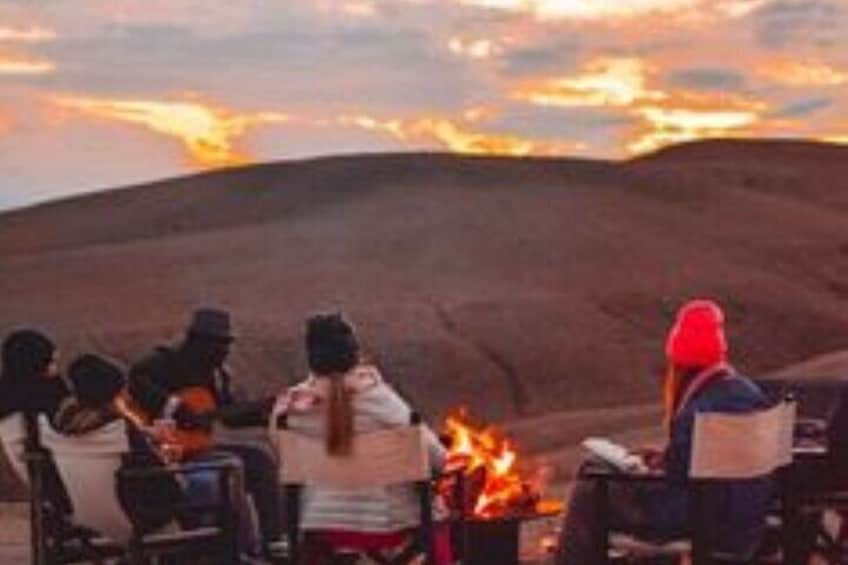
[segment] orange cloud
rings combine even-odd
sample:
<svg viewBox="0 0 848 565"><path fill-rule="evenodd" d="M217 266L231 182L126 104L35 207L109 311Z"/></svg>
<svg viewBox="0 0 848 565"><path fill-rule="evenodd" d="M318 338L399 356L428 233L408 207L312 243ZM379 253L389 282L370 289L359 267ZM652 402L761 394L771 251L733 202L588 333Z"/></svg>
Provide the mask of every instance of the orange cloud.
<svg viewBox="0 0 848 565"><path fill-rule="evenodd" d="M825 64L809 61L778 60L765 63L757 69L758 74L772 81L792 87L827 87L848 84L848 73L840 71Z"/></svg>
<svg viewBox="0 0 848 565"><path fill-rule="evenodd" d="M5 75L41 75L51 73L55 70L55 65L49 61L21 55L6 55L0 54L0 76Z"/></svg>
<svg viewBox="0 0 848 565"><path fill-rule="evenodd" d="M642 60L635 58L601 58L588 62L577 76L529 80L520 83L512 94L514 98L545 106L576 107L628 107L638 102L662 100L665 96L662 92L648 89L646 85L651 69Z"/></svg>
<svg viewBox="0 0 848 565"><path fill-rule="evenodd" d="M31 26L27 28L17 28L0 26L0 42L12 42L35 43L50 41L56 38L57 34L53 30L37 26Z"/></svg>
<svg viewBox="0 0 848 565"><path fill-rule="evenodd" d="M745 133L760 120L766 108L764 104L730 94L704 93L676 90L667 91L654 87L651 83L656 73L653 67L641 59L629 58L600 58L589 62L575 76L535 79L519 83L512 93L514 98L542 106L565 107L590 107L609 108L636 118L639 123L633 138L625 144L629 153L641 153L655 150L665 145L704 138Z"/></svg>
<svg viewBox="0 0 848 565"><path fill-rule="evenodd" d="M182 142L194 163L204 167L232 166L245 163L250 159L234 148L234 141L241 137L251 128L257 125L287 123L290 119L289 115L271 112L237 114L223 108L196 102L143 100L118 100L78 97L60 97L53 100L60 107L76 111L102 119L141 125L151 131L175 138Z"/></svg>
<svg viewBox="0 0 848 565"><path fill-rule="evenodd" d="M836 135L821 137L819 141L824 141L830 143L838 144L843 145L848 145L848 134L841 135Z"/></svg>
<svg viewBox="0 0 848 565"><path fill-rule="evenodd" d="M580 144L555 142L545 142L508 134L494 134L475 131L460 121L443 118L431 117L406 120L397 119L381 120L365 115L343 116L337 121L340 125L357 127L386 134L400 141L408 143L414 142L435 143L452 152L476 155L501 155L516 156L539 155L562 155L586 148Z"/></svg>
<svg viewBox="0 0 848 565"><path fill-rule="evenodd" d="M643 105L633 109L633 114L641 118L643 122L634 139L627 143L627 149L630 153L637 154L653 151L670 144L678 143L713 137L724 137L748 135L752 133L752 128L760 122L768 107L763 103L738 97L718 94L714 95L681 92L672 94L660 104Z"/></svg>
<svg viewBox="0 0 848 565"><path fill-rule="evenodd" d="M667 145L713 137L743 136L748 133L747 128L755 124L759 119L758 113L742 110L694 110L682 108L666 109L653 107L641 109L640 113L647 123L646 130L626 145L629 152L639 154L656 150Z"/></svg>

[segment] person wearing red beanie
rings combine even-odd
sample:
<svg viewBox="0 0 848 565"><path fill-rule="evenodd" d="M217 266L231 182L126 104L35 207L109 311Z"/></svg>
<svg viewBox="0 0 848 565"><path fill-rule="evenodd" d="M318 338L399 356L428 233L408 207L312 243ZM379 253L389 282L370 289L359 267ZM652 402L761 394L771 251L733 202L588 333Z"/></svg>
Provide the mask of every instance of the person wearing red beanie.
<svg viewBox="0 0 848 565"><path fill-rule="evenodd" d="M685 304L677 313L675 322L668 334L665 349L668 366L663 393L666 427L670 425L672 419L681 402L684 391L692 377L706 369L724 365L727 361L728 346L724 328L725 316L719 305L714 301L706 299L696 299ZM688 389L689 396L698 391L694 389ZM711 375L718 376L722 372L714 371ZM704 386L705 382L698 385Z"/></svg>
<svg viewBox="0 0 848 565"><path fill-rule="evenodd" d="M612 481L608 484L606 520L614 530L625 532L652 532L654 542L686 537L688 520L686 481L688 476L695 415L704 411L743 413L768 407L768 399L751 380L738 374L728 363L728 343L725 331L725 315L718 303L708 299L695 299L684 304L677 313L665 341L667 369L663 390L668 441L664 451L640 450L647 465L664 472L666 481ZM722 516L716 525L718 551L746 563L757 550L765 530L765 516L772 498L772 484L769 478L737 483L729 482L720 485L708 511L711 516ZM580 565L603 562L604 556L596 553L606 532L597 504L597 484L592 479L580 478L573 489L561 532L556 565Z"/></svg>

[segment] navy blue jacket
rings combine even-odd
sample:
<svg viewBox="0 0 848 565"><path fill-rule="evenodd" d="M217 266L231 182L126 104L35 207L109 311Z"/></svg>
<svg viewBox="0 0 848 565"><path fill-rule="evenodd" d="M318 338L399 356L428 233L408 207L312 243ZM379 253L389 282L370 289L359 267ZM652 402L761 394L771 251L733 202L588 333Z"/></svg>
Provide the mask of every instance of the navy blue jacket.
<svg viewBox="0 0 848 565"><path fill-rule="evenodd" d="M744 413L768 408L770 403L764 393L749 379L739 375L729 374L708 384L683 407L672 421L669 443L665 453L667 488L648 493L644 503L661 536L673 537L684 533L688 523L686 482L688 477L695 417L698 412ZM710 487L706 502L707 519L716 532L717 550L740 557L750 557L760 543L764 530L765 516L773 494L773 481L771 476L741 481L724 481Z"/></svg>

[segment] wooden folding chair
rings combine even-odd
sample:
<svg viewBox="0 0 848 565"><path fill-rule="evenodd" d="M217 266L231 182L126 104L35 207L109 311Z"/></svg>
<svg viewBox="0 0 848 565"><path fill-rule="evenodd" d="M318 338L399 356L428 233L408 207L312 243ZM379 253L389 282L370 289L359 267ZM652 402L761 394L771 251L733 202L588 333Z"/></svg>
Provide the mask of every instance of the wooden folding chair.
<svg viewBox="0 0 848 565"><path fill-rule="evenodd" d="M415 488L420 506L420 525L410 537L407 544L392 558L378 552L350 549L384 565L403 565L423 554L428 565L433 565L433 529L431 487L432 470L419 417L413 413L409 426L355 435L351 456L342 457L329 456L322 441L289 430L286 416L281 416L277 423L277 443L281 460L280 477L285 489L286 517L292 564L300 564L307 553L313 549L307 545L311 540L300 528L301 494L304 487L323 487L343 490L409 483ZM345 558L333 552L333 548L328 548L333 564Z"/></svg>
<svg viewBox="0 0 848 565"><path fill-rule="evenodd" d="M698 413L695 418L688 484L689 516L689 537L657 544L622 532L609 532L604 539L604 555L617 561L666 560L680 560L689 557L694 565L708 565L724 563L739 563L736 557L718 553L716 549L715 526L706 515L708 497L714 487L728 481L735 481L779 475L792 463L792 444L796 407L794 401L783 401L766 410L744 413ZM603 473L596 475L589 473L587 477L599 480L599 510L602 516L606 516L608 497L608 480L660 481L666 479L660 475L641 476ZM792 518L786 514L782 522L786 526L792 523ZM791 512L792 504L783 504L784 512ZM783 538L784 545L791 532L785 531Z"/></svg>

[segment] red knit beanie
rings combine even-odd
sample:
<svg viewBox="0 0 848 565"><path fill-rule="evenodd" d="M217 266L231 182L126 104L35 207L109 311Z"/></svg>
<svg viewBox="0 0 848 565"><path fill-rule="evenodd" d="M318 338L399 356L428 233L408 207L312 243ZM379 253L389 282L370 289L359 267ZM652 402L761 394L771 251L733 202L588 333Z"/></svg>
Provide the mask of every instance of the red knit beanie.
<svg viewBox="0 0 848 565"><path fill-rule="evenodd" d="M666 345L666 356L673 364L684 367L708 367L726 360L728 347L724 331L724 315L720 307L711 300L697 299L689 302L678 311L676 321L669 334Z"/></svg>

